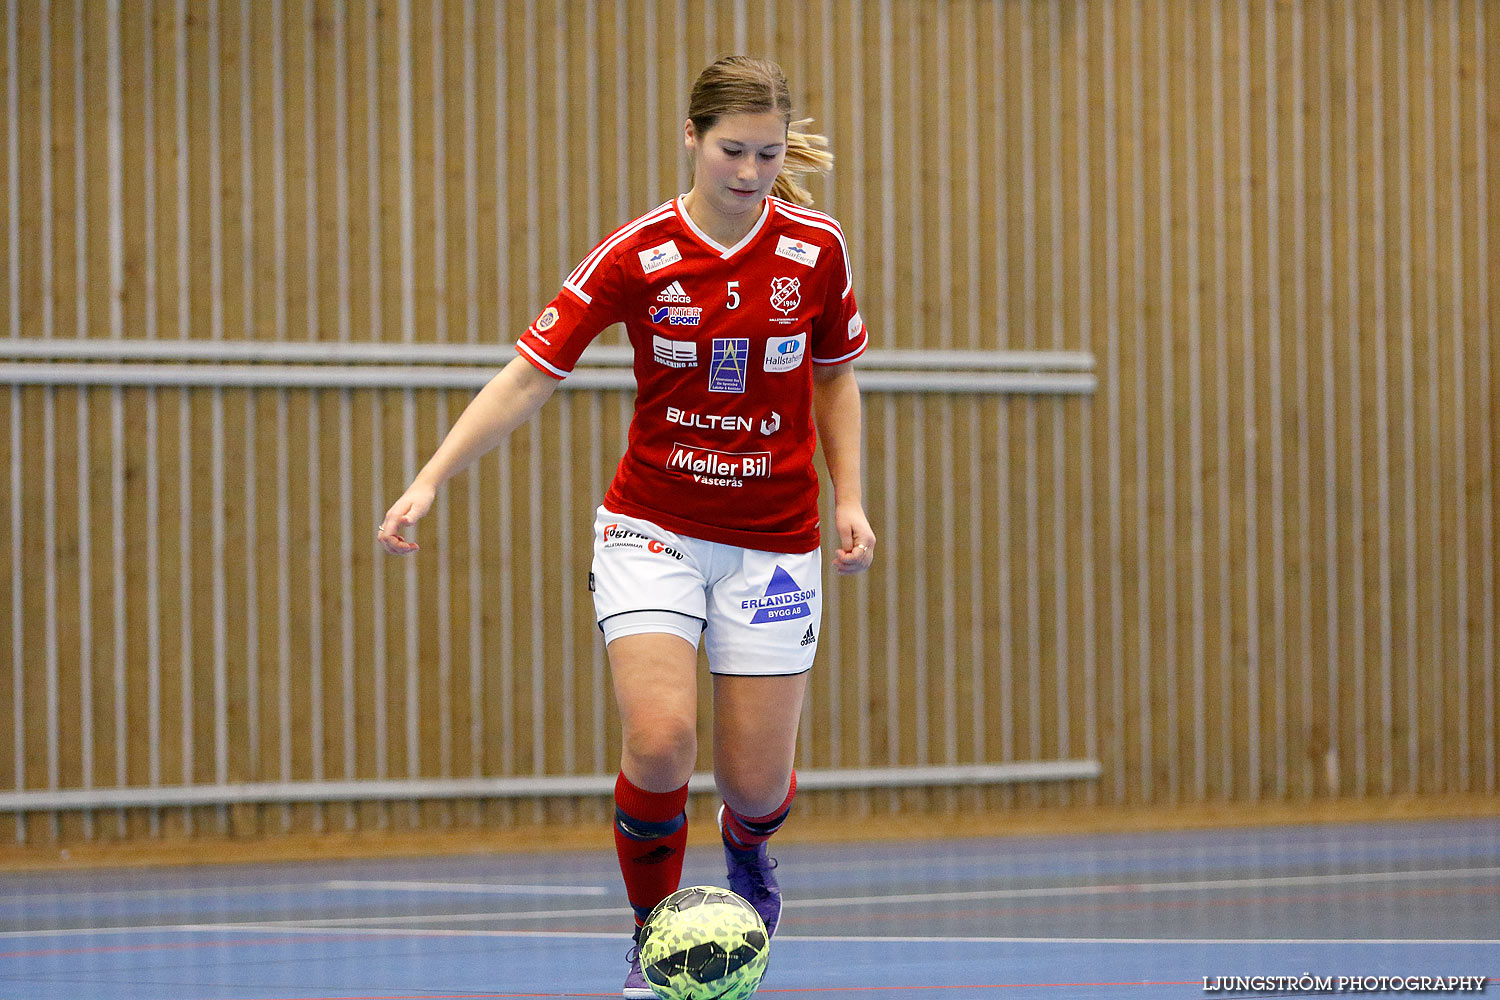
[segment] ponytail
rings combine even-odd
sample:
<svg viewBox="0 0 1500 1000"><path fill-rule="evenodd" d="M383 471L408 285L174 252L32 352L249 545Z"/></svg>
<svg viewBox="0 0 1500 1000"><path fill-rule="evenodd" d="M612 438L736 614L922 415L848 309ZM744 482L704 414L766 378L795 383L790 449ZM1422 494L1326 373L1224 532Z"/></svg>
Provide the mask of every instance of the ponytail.
<svg viewBox="0 0 1500 1000"><path fill-rule="evenodd" d="M773 185L771 195L805 207L813 204L813 195L799 183L805 174L826 174L832 169L833 159L827 138L819 134L799 131L813 123L811 118L792 122L788 129L784 164Z"/></svg>

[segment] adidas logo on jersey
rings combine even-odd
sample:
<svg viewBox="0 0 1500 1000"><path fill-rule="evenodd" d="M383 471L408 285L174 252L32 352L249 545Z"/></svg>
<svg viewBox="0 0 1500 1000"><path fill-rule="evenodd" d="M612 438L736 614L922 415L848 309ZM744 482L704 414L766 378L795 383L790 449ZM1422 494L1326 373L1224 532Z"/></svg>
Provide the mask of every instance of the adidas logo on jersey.
<svg viewBox="0 0 1500 1000"><path fill-rule="evenodd" d="M657 296L657 301L669 303L688 303L692 301L678 281L674 281Z"/></svg>

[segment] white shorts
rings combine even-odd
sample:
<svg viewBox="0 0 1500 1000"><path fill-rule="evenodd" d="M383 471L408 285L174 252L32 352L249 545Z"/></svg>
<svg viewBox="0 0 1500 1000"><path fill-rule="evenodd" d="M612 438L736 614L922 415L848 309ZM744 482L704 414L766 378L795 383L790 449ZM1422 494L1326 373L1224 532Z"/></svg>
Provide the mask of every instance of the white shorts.
<svg viewBox="0 0 1500 1000"><path fill-rule="evenodd" d="M814 660L821 619L821 550L791 554L762 551L682 536L646 520L613 513L600 506L594 528L594 554L590 585L594 595L597 620L607 643L627 634L676 633L696 646L700 632L705 638L710 671L719 674L750 675L791 675L809 670Z"/></svg>

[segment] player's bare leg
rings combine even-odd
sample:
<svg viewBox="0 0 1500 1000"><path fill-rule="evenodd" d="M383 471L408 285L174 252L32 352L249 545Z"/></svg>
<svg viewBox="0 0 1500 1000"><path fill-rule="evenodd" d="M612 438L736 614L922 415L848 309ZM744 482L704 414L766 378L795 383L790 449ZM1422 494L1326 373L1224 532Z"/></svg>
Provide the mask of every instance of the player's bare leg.
<svg viewBox="0 0 1500 1000"><path fill-rule="evenodd" d="M616 786L615 842L628 897L635 912L637 928L656 903L678 888L687 836L685 808L688 782L696 760L696 651L690 643L675 635L652 633L620 637L609 644L608 652L615 693L622 720L622 766ZM641 973L637 951L631 950L631 966L621 995L630 1000L651 1000L655 996Z"/></svg>
<svg viewBox="0 0 1500 1000"><path fill-rule="evenodd" d="M715 770L718 787L725 804L718 815L729 872L730 888L749 900L760 913L769 932L774 932L781 910L781 893L773 872L776 863L767 856L766 842L785 821L795 792L794 760L798 725L809 673L786 676L714 676L715 723Z"/></svg>
<svg viewBox="0 0 1500 1000"><path fill-rule="evenodd" d="M654 792L666 792L684 786L691 775L697 756L696 727L696 687L697 651L679 636L657 633L623 636L610 643L607 650L622 727L622 772L639 787Z"/></svg>

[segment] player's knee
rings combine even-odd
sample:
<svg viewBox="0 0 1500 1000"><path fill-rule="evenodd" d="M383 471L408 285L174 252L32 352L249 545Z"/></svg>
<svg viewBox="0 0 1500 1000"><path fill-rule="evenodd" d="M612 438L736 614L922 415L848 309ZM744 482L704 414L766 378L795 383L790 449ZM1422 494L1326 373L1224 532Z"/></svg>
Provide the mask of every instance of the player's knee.
<svg viewBox="0 0 1500 1000"><path fill-rule="evenodd" d="M624 744L625 754L643 778L659 786L684 783L691 774L697 755L696 729L692 720L665 718L635 728L625 734Z"/></svg>
<svg viewBox="0 0 1500 1000"><path fill-rule="evenodd" d="M791 775L773 769L769 771L758 768L738 768L732 766L720 769L716 776L719 793L732 809L744 816L763 816L774 810L786 800Z"/></svg>

